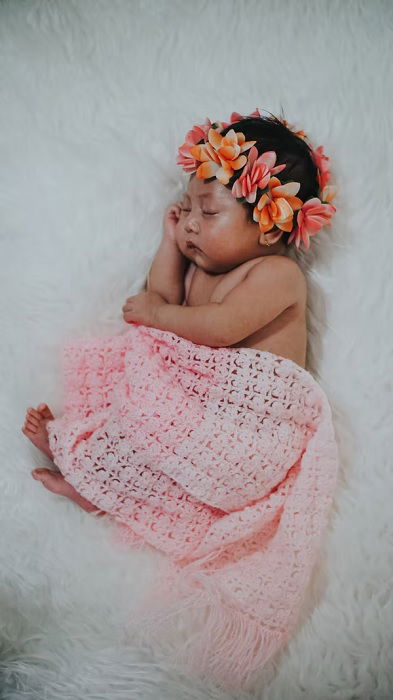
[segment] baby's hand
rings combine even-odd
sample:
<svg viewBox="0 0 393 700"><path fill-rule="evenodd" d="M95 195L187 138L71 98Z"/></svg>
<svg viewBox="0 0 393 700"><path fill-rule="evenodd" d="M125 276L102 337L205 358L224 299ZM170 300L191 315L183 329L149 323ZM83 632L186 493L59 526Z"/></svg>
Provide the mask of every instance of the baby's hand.
<svg viewBox="0 0 393 700"><path fill-rule="evenodd" d="M155 327L157 310L163 305L168 303L158 292L146 291L130 297L128 297L122 308L123 312L123 318L127 323L134 322L140 323L149 326Z"/></svg>
<svg viewBox="0 0 393 700"><path fill-rule="evenodd" d="M181 211L180 202L169 205L166 209L163 218L163 235L176 242L175 231L180 217Z"/></svg>

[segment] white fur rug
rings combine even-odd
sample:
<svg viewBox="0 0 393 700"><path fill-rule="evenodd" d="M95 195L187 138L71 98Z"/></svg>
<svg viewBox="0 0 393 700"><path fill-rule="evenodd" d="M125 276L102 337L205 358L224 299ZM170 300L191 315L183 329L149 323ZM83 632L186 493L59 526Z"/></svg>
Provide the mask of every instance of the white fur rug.
<svg viewBox="0 0 393 700"><path fill-rule="evenodd" d="M163 209L178 197L186 178L176 163L177 149L189 128L207 117L227 121L232 111L248 114L257 107L279 114L281 105L289 122L306 131L315 146L324 144L339 191L333 225L312 240L310 250L299 257L309 280L309 369L315 374L331 400L341 458L340 480L327 536L308 596L304 622L286 650L270 665L256 690L243 696L273 700L386 699L393 697L392 377L392 93L393 4L387 1L141 0L1 0L0 5L0 192L2 388L0 598L0 686L3 700L100 700L221 698L233 696L178 675L154 651L131 642L124 624L155 572L161 556L114 546L110 521L94 519L71 502L44 489L29 473L37 465L51 465L21 432L26 407L46 401L56 414L63 408L59 345L65 338L124 330L121 308L127 296L138 293L160 240Z"/></svg>

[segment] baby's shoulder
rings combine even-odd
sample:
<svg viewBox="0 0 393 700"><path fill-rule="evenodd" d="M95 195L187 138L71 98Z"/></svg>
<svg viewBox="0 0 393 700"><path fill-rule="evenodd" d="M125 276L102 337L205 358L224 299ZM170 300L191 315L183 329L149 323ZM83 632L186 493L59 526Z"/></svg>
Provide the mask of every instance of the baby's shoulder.
<svg viewBox="0 0 393 700"><path fill-rule="evenodd" d="M273 288L278 287L282 287L283 284L288 283L296 294L305 295L307 290L307 284L306 277L299 263L290 257L282 255L271 255L256 259L256 264L248 271L247 275L252 274L254 277L258 275L262 278Z"/></svg>
<svg viewBox="0 0 393 700"><path fill-rule="evenodd" d="M275 268L275 269L289 272L296 275L300 278L304 278L305 280L305 275L299 263L290 256L282 255L272 255L270 256L264 256L264 260L265 264Z"/></svg>
<svg viewBox="0 0 393 700"><path fill-rule="evenodd" d="M288 274L299 279L306 279L303 271L299 264L293 259L284 255L264 255L251 260L238 267L243 269L246 276L252 273L261 275L272 275L272 273L282 275Z"/></svg>

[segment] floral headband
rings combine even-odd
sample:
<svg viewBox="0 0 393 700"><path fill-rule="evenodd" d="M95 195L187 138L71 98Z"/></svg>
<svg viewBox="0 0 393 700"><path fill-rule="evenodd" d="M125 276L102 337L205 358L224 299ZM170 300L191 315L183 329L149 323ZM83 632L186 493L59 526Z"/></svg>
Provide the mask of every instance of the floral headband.
<svg viewBox="0 0 393 700"><path fill-rule="evenodd" d="M310 245L309 238L324 226L330 224L331 216L337 211L331 203L337 193L337 187L327 184L330 180L329 159L323 152L323 146L313 149L309 140L303 131L294 131L294 127L284 120L279 120L297 136L308 142L317 169L319 189L317 197L312 197L304 202L295 196L300 188L300 182L288 182L284 184L275 176L286 167L286 163L275 165L277 155L275 151L267 151L259 155L254 141L246 141L243 133L230 129L224 137L220 133L228 126L244 119L238 112L232 112L229 123L216 121L212 123L207 117L203 125L196 125L186 134L185 141L179 148L176 162L188 173L196 172L197 177L203 179L215 177L223 184L227 184L236 171L240 171L231 189L232 195L241 202L256 203L253 210L253 220L259 224L260 233L259 242L263 244L264 234L275 226L285 232L291 232L287 244L294 240L298 249L302 241L307 249ZM261 117L258 108L249 117ZM261 192L257 202L258 188ZM204 143L197 145L203 139Z"/></svg>

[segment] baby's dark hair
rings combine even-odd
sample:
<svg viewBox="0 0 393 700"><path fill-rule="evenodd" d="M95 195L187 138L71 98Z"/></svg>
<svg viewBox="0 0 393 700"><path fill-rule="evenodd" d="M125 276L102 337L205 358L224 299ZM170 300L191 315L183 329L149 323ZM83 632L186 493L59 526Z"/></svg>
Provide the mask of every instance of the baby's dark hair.
<svg viewBox="0 0 393 700"><path fill-rule="evenodd" d="M318 196L319 188L316 165L313 158L311 149L307 142L292 131L278 118L269 112L271 116L247 117L226 127L221 133L222 137L232 129L236 132L243 132L246 141L256 141L255 145L259 155L266 151L274 150L277 154L276 165L285 163L286 167L276 175L283 184L294 181L300 183L300 189L296 195L304 202L309 198ZM255 203L241 202L246 209L248 220L253 223L253 210L259 198L259 191ZM238 176L238 172L237 171L225 186L231 189ZM284 232L281 238L282 241L286 242L291 232ZM272 232L278 231L277 227L273 227ZM248 155L250 149L244 153Z"/></svg>

